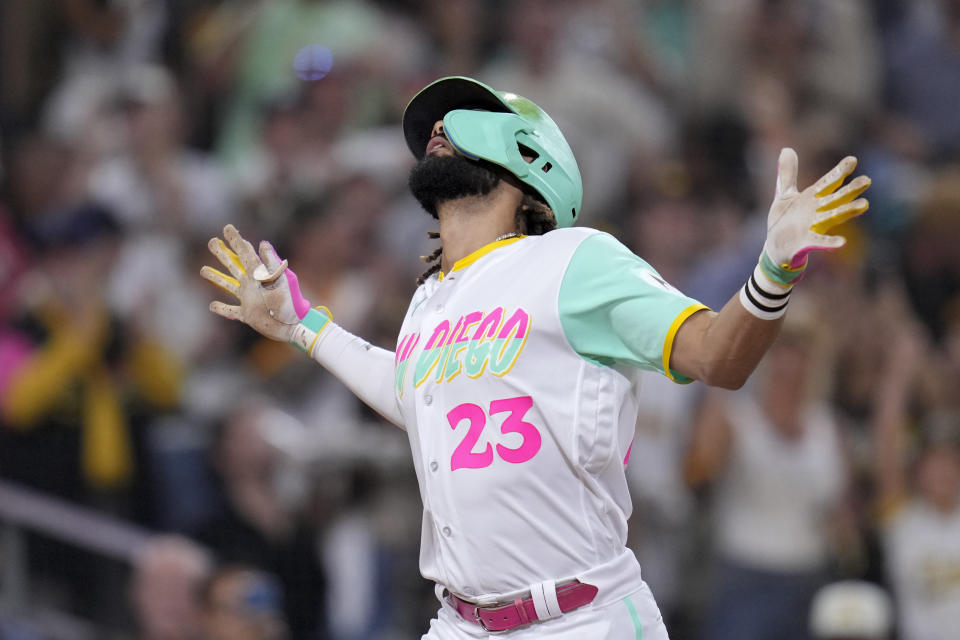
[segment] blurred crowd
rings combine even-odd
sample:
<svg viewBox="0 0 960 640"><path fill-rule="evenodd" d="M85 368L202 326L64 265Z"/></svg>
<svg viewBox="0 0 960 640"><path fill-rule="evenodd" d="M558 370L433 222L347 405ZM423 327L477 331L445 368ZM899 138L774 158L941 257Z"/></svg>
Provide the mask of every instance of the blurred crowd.
<svg viewBox="0 0 960 640"><path fill-rule="evenodd" d="M420 505L404 433L383 423L327 373L297 351L209 314L207 302L221 294L199 278L208 240L230 221L251 240L270 239L296 270L306 296L347 329L391 350L435 225L405 190L411 158L398 126L403 107L418 89L441 75L468 75L535 100L553 116L577 154L584 180L583 224L612 232L680 289L718 310L751 272L761 249L780 147L797 148L803 186L852 153L872 180L869 213L844 227L845 249L815 257L793 300L784 332L744 390L717 392L648 375L629 474L635 504L629 539L675 638L750 640L820 638L948 640L960 629L960 90L960 1L951 0L137 0L3 0L0 17L0 478L146 527L158 534L128 569L41 536L28 539L31 602L94 621L102 637L379 640L420 637L438 604L417 571ZM320 43L333 52L333 68L320 80L302 81L291 66L298 49ZM0 638L43 639L44 634L0 608Z"/></svg>

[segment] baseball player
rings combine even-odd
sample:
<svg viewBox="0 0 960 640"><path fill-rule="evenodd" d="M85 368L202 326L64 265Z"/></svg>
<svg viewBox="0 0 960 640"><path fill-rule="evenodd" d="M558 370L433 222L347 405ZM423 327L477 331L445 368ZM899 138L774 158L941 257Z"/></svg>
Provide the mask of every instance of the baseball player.
<svg viewBox="0 0 960 640"><path fill-rule="evenodd" d="M534 102L465 77L447 77L428 85L407 104L402 129L417 163L410 173L410 188L426 210L438 219L441 247L411 301L393 353L375 347L339 328L324 308L312 308L299 291L296 276L266 241L256 250L230 225L209 246L229 275L204 266L203 276L240 300L236 306L214 301L210 310L226 318L243 321L267 337L293 343L332 372L366 403L408 434L424 508L420 564L422 575L435 582L440 608L424 639L439 640L497 637L577 639L666 639L667 631L633 554L625 545L630 503L624 471L635 429L639 372L652 369L677 382L699 381L732 388L742 385L778 332L794 283L802 276L810 250L842 247L844 238L825 234L830 228L867 210L867 201L859 196L871 182L863 175L840 187L857 163L849 156L812 186L797 190L797 154L784 148L761 261L742 289L717 313L679 292L611 235L572 225L579 219L583 188L576 160L555 122Z"/></svg>

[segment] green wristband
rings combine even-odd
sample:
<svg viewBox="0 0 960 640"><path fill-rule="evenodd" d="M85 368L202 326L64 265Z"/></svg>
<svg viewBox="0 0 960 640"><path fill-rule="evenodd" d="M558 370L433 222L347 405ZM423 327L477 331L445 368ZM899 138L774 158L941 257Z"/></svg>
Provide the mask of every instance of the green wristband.
<svg viewBox="0 0 960 640"><path fill-rule="evenodd" d="M311 308L301 321L301 323L308 329L316 333L318 333L324 328L331 318L328 311L324 308Z"/></svg>
<svg viewBox="0 0 960 640"><path fill-rule="evenodd" d="M806 259L801 267L794 269L778 264L771 259L764 250L760 258L759 264L762 271L771 281L785 286L789 286L793 284L801 278L806 268L807 264Z"/></svg>
<svg viewBox="0 0 960 640"><path fill-rule="evenodd" d="M310 354L318 336L330 321L331 317L330 312L324 307L310 309L295 329L290 341L290 343L297 347L309 355Z"/></svg>

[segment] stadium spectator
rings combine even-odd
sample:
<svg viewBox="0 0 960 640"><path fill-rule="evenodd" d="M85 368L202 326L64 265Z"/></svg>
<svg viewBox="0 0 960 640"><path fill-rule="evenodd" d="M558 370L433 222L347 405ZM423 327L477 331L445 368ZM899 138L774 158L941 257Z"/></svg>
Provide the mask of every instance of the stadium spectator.
<svg viewBox="0 0 960 640"><path fill-rule="evenodd" d="M261 399L247 398L228 415L212 451L213 461L220 481L222 507L218 513L213 513L197 532L198 539L207 544L222 562L243 564L275 575L280 583L285 613L292 639L314 640L321 631L323 623L324 581L317 552L317 532L308 512L302 478L285 476L281 452L266 439L270 429L292 419Z"/></svg>
<svg viewBox="0 0 960 640"><path fill-rule="evenodd" d="M711 394L701 406L685 464L685 477L693 487L715 482L713 540L718 565L703 630L703 638L739 640L803 639L807 637L807 612L813 592L825 581L831 550L828 534L831 513L839 508L845 492L846 468L836 423L829 406L814 394L818 367L825 361L817 349L819 331L812 306L804 307L803 300L795 300L796 305L747 390Z"/></svg>
<svg viewBox="0 0 960 640"><path fill-rule="evenodd" d="M15 359L8 361L0 411L8 430L1 448L3 474L76 500L89 500L92 490L122 488L131 480L133 453L123 389L130 382L118 376L121 361L132 356L131 344L122 342L119 324L112 318L103 293L103 274L109 272L116 258L120 230L111 213L98 206L85 206L39 221L33 233L42 248L30 274L24 276L23 289L12 322L22 346Z"/></svg>
<svg viewBox="0 0 960 640"><path fill-rule="evenodd" d="M130 587L130 595L141 640L197 640L200 630L200 590L203 583L207 580L211 570L209 554L195 543L183 537L171 535L159 535L148 541L135 560Z"/></svg>
<svg viewBox="0 0 960 640"><path fill-rule="evenodd" d="M204 584L201 591L203 640L285 640L288 636L283 610L283 601L280 587L271 576L253 568L239 565L227 565L216 570Z"/></svg>
<svg viewBox="0 0 960 640"><path fill-rule="evenodd" d="M875 394L874 435L876 458L876 486L880 523L889 579L896 597L901 637L905 640L948 640L960 627L960 415L950 412L931 412L919 417L920 430L911 446L910 429L912 414L910 408L915 398L926 361L924 340L917 327L905 322L895 329L881 380Z"/></svg>

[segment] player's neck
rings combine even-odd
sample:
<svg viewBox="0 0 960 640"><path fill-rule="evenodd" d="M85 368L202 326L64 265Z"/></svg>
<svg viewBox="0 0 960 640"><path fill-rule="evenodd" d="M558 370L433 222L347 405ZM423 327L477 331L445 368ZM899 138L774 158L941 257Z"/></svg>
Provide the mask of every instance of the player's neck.
<svg viewBox="0 0 960 640"><path fill-rule="evenodd" d="M443 250L440 269L448 274L456 262L495 240L500 236L516 231L515 212L522 198L522 192L511 185L501 182L490 194L480 197L468 197L439 203L437 210L440 227L440 233Z"/></svg>

